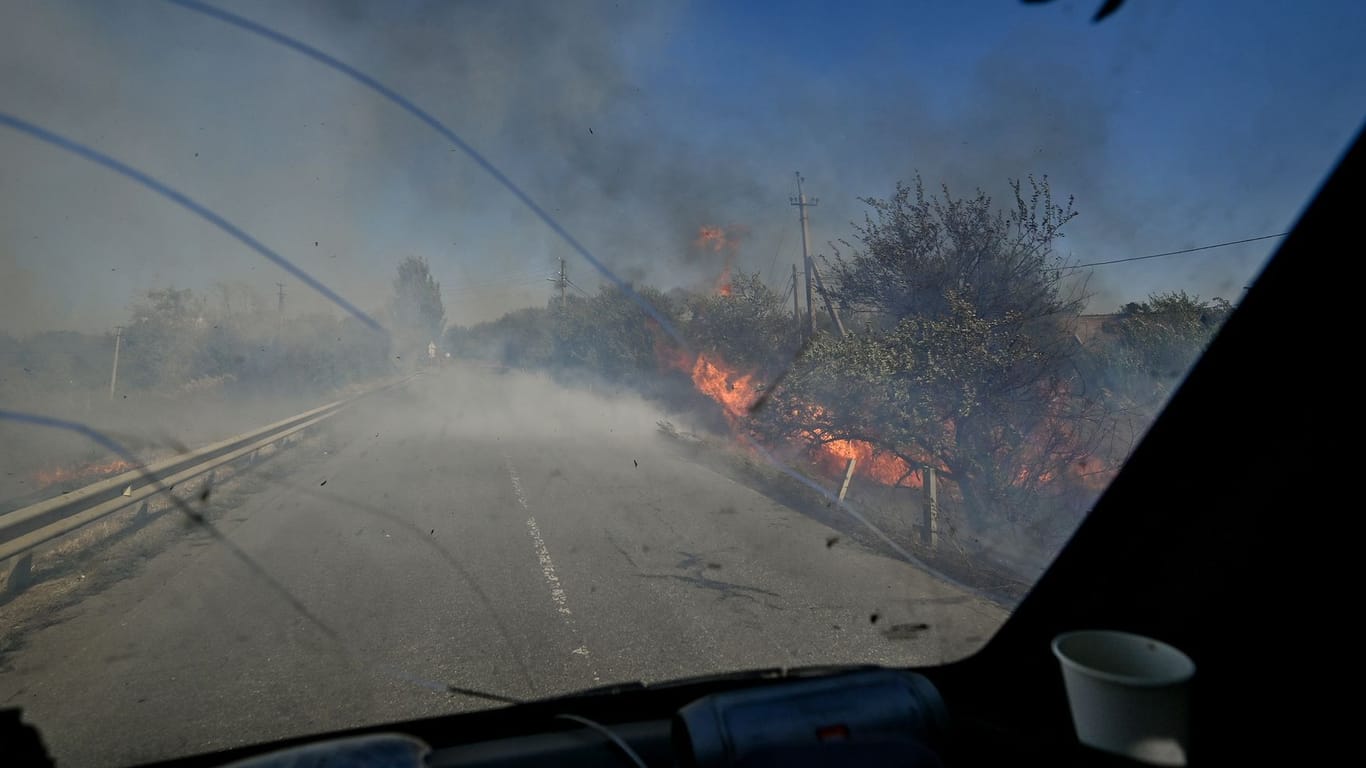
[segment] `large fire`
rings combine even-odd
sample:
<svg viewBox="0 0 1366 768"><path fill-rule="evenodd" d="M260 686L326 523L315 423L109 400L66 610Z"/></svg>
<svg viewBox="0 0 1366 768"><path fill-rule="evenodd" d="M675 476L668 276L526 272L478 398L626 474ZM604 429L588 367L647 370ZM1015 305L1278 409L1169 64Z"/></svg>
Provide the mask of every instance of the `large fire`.
<svg viewBox="0 0 1366 768"><path fill-rule="evenodd" d="M921 473L913 469L901 458L885 452L880 452L870 443L860 440L834 440L822 444L817 459L823 470L832 474L845 471L849 460L855 460L855 474L871 479L882 485L919 488L922 484Z"/></svg>
<svg viewBox="0 0 1366 768"><path fill-rule="evenodd" d="M814 451L814 462L823 472L833 477L845 474L850 460L855 462L855 474L884 486L923 488L924 467L931 466L946 474L949 468L933 457L911 454L915 465L862 439L836 439L815 427L800 434ZM744 421L763 392L763 382L757 381L755 373L743 373L714 354L691 354L668 348L657 334L656 351L662 365L687 373L696 389L718 403L733 430L745 431ZM1020 469L1013 482L1016 486L1047 485L1058 478L1059 459L1073 453L1078 439L1061 415L1067 392L1057 392L1048 417L1027 439L1024 455L1013 457ZM731 296L731 257L737 240L721 227L702 227L695 244L701 249L728 253L726 264L716 284L717 295ZM1097 458L1083 457L1063 471L1070 479L1096 491L1105 488L1115 469ZM805 412L797 423L822 423L826 414L821 405L810 403L798 407ZM950 419L942 427L950 437L956 427Z"/></svg>
<svg viewBox="0 0 1366 768"><path fill-rule="evenodd" d="M831 439L817 427L801 434L814 448L814 463L828 476L837 477L847 471L848 462L854 459L856 475L886 486L921 488L923 484L923 465L936 466L942 473L948 469L940 462L918 457L919 466L914 467L901 457L883 450L864 440L848 439ZM700 354L696 356L676 352L662 355L665 364L688 373L696 389L718 403L732 428L738 431L744 429L743 421L762 392L762 385L753 374L742 373L716 355ZM1038 437L1030 443L1038 461L1024 461L1015 480L1016 485L1046 485L1057 479L1057 473L1043 454L1047 439ZM1098 459L1088 457L1075 462L1068 473L1074 480L1094 489L1103 489L1114 472ZM820 405L807 405L811 421L819 422L824 412ZM1051 434L1067 443L1070 435L1065 430ZM953 430L952 422L945 429Z"/></svg>
<svg viewBox="0 0 1366 768"><path fill-rule="evenodd" d="M739 375L718 359L713 360L704 355L698 355L691 369L691 376L696 388L721 404L727 416L733 424L747 412L758 396L753 381L753 375Z"/></svg>
<svg viewBox="0 0 1366 768"><path fill-rule="evenodd" d="M667 364L689 373L696 389L719 403L733 429L743 428L741 422L762 391L753 374L743 374L715 355L699 354L689 362L690 356L675 354L666 357ZM806 433L806 437L816 444L816 462L822 470L833 475L845 472L850 459L855 460L855 474L885 485L898 485L917 488L921 486L920 474L899 457L876 449L872 444L861 440L821 440L818 433Z"/></svg>
<svg viewBox="0 0 1366 768"><path fill-rule="evenodd" d="M37 487L42 488L75 480L94 479L115 475L134 469L135 465L121 459L112 459L107 461L93 463L78 467L58 467L38 471L33 474L33 479Z"/></svg>

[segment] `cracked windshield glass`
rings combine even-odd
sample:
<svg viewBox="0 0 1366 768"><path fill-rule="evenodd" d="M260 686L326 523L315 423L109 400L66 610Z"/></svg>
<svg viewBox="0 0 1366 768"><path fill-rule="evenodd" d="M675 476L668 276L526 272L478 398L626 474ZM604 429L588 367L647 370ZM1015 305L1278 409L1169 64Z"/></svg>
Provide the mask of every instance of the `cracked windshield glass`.
<svg viewBox="0 0 1366 768"><path fill-rule="evenodd" d="M334 729L506 705L610 685L764 669L857 664L916 667L966 658L990 640L1100 497L1333 165L1363 117L1366 13L1358 3L1131 3L1071 2L916 3L296 2L3 2L0 28L0 707L21 709L63 764L129 764Z"/></svg>

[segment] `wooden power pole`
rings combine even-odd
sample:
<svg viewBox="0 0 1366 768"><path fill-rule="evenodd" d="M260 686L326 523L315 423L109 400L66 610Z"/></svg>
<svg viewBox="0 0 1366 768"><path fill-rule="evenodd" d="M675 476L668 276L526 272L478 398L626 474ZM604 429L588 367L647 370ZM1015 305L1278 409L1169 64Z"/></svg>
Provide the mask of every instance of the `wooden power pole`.
<svg viewBox="0 0 1366 768"><path fill-rule="evenodd" d="M812 267L812 271L816 282L816 286L821 295L825 307L830 317L836 328L840 338L843 338L846 334L843 324L831 301L828 293L823 283L819 270L813 262Z"/></svg>
<svg viewBox="0 0 1366 768"><path fill-rule="evenodd" d="M568 283L566 268L566 260L560 257L558 275L546 279L556 285L558 293L558 304L557 311L564 311L566 300L566 291Z"/></svg>
<svg viewBox="0 0 1366 768"><path fill-rule="evenodd" d="M109 398L112 402L115 396L121 341L123 326L116 326L116 339L110 385L109 394Z"/></svg>
<svg viewBox="0 0 1366 768"><path fill-rule="evenodd" d="M817 205L818 199L807 199L802 189L802 178L799 171L796 176L798 195L791 199L791 204L799 208L799 219L801 227L803 260L805 276L806 314L804 329L804 335L809 338L814 335L816 330L813 303L813 264L809 250L809 220L806 208Z"/></svg>
<svg viewBox="0 0 1366 768"><path fill-rule="evenodd" d="M277 283L278 294L277 315L277 334L282 334L284 319L283 315L285 294L285 287L283 283Z"/></svg>

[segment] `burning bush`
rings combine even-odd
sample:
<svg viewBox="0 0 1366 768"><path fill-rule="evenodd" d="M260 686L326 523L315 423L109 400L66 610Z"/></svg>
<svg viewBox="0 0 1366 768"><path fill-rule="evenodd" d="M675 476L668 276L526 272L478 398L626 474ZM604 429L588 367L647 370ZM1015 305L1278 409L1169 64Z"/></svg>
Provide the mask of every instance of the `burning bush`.
<svg viewBox="0 0 1366 768"><path fill-rule="evenodd" d="M757 416L753 427L769 438L805 441L817 452L845 440L872 447L887 469L901 469L908 481L923 467L935 467L961 496L969 522L983 528L995 519L1022 520L1059 503L1059 493L1096 486L1096 456L1111 431L1103 398L1092 395L1071 361L1077 350L1062 320L1077 313L1081 298L1064 294L1053 244L1075 212L1053 202L1046 181L1031 180L1032 194L1027 200L1016 182L1014 207L1000 212L980 191L975 197L927 196L921 184L899 186L890 200L866 200L873 212L857 230L859 250L848 258L835 257L831 298L863 328L843 339L818 335Z"/></svg>
<svg viewBox="0 0 1366 768"><path fill-rule="evenodd" d="M999 210L983 192L967 198L926 194L922 184L899 185L890 200L866 199L871 213L855 231L858 248L831 261L829 297L854 331L845 337L822 332L800 345L796 324L782 298L755 275L732 270L729 258L716 288L696 293L636 289L684 333L688 345L681 349L623 292L613 287L458 332L462 346L529 364L585 371L641 389L678 379L717 403L725 424L776 449L796 447L833 478L854 458L857 474L888 486L918 487L927 468L935 468L972 528L982 532L1002 524L1070 529L1127 455L1147 419L1122 418L1136 401L1130 373L1166 366L1185 370L1199 349L1184 342L1216 324L1227 304L1200 305L1197 320L1173 324L1156 318L1192 303L1176 296L1131 309L1114 354L1081 347L1071 329L1084 297L1066 292L1062 279L1066 266L1052 248L1074 211L1053 201L1047 181L1030 179L1029 195L1015 182L1013 204ZM707 252L727 252L731 242L725 230L706 226L695 245Z"/></svg>
<svg viewBox="0 0 1366 768"><path fill-rule="evenodd" d="M784 305L782 297L762 282L757 273L738 272L727 275L727 290L690 296L684 303L684 310L680 316L683 331L692 350L723 359L730 365L761 380L774 377L789 365L797 348L794 323L790 308Z"/></svg>

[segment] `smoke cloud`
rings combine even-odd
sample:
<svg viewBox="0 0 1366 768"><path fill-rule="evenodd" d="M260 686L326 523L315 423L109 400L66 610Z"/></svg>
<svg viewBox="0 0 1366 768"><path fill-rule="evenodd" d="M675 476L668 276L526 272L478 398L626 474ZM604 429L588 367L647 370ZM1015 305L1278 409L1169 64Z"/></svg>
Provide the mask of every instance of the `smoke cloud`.
<svg viewBox="0 0 1366 768"><path fill-rule="evenodd" d="M694 246L700 226L745 227L737 265L780 284L799 251L792 173L800 168L819 204L812 212L812 248L824 253L862 217L861 196L884 196L918 170L932 189L945 182L958 195L980 186L999 196L1006 179L1048 173L1058 196L1075 195L1080 213L1063 248L1078 262L1120 257L1281 230L1352 126L1323 119L1269 169L1291 182L1272 188L1256 168L1244 166L1224 184L1158 175L1199 161L1218 132L1172 140L1165 155L1134 156L1130 146L1152 147L1152 131L1192 128L1142 111L1134 92L1153 85L1150 59L1180 40L1172 4L1128 9L1119 22L1098 27L1014 6L978 37L952 19L889 20L852 8L837 19L864 38L834 39L817 51L753 47L740 31L717 29L715 48L695 48L707 9L678 4L549 3L242 2L224 6L338 56L431 110L527 190L621 277L662 286L711 284L728 256ZM571 258L570 278L590 291L600 280L503 188L423 125L354 83L279 46L172 4L109 5L18 0L0 12L0 98L5 110L98 148L188 192L369 312L383 305L395 264L408 254L425 256L444 287L450 321L466 324L546 300L559 256ZM212 228L91 164L7 131L0 138L0 241L6 290L0 320L11 334L58 328L104 331L121 320L132 297L150 287L173 285L207 291L218 282L243 282L266 294L285 282L286 314L331 310L327 302ZM1101 272L1090 283L1099 311L1163 286L1234 297L1270 246L1260 243L1212 260ZM803 57L820 58L819 77L791 74ZM1324 105L1324 114L1347 112L1345 91ZM1266 140L1254 130L1236 149ZM1227 203L1231 191L1243 193L1235 211Z"/></svg>

